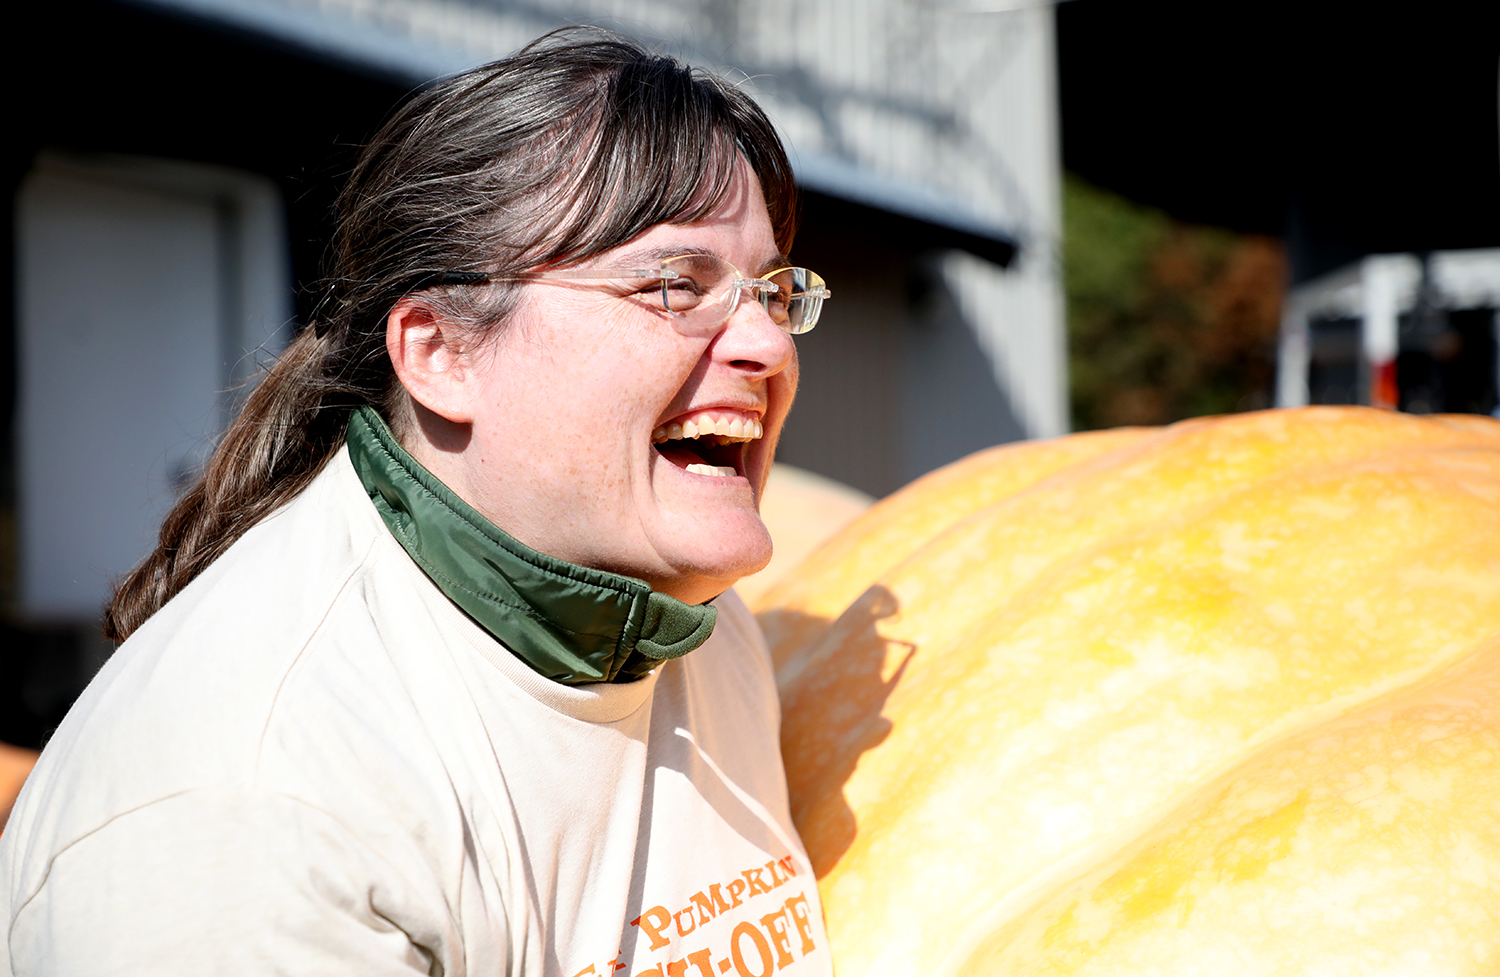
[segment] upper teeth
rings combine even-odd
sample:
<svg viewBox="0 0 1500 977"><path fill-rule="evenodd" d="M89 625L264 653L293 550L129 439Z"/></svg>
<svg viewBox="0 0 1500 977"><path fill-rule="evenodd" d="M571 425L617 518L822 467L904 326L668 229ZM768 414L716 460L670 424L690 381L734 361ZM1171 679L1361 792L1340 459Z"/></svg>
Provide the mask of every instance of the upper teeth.
<svg viewBox="0 0 1500 977"><path fill-rule="evenodd" d="M652 436L654 443L678 439L693 439L709 435L715 435L735 441L747 441L763 437L763 427L758 419L738 417L727 418L701 414L683 422L675 421L655 429Z"/></svg>

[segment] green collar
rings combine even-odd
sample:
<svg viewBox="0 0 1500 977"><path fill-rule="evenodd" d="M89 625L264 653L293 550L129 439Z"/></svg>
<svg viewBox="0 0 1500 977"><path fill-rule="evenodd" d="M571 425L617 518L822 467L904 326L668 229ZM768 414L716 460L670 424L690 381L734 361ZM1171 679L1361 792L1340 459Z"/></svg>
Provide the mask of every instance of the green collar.
<svg viewBox="0 0 1500 977"><path fill-rule="evenodd" d="M665 660L679 657L700 646L712 632L718 611L710 605L690 605L656 592L640 580L571 564L528 548L471 508L406 452L374 409L363 406L350 417L347 450L364 488L393 535L446 596L542 676L564 684L634 681Z"/></svg>

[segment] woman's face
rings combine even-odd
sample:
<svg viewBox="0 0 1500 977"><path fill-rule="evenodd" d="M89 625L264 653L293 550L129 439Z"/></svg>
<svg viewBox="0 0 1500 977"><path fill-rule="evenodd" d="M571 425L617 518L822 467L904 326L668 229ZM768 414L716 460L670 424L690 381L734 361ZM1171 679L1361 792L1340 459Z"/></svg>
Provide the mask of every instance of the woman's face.
<svg viewBox="0 0 1500 977"><path fill-rule="evenodd" d="M473 351L471 430L453 488L495 523L533 548L574 563L642 578L660 591L694 604L711 598L769 561L772 541L758 514L759 498L797 382L797 359L792 339L774 324L759 303L747 295L718 331L707 337L683 336L669 319L629 293L629 283L590 280L525 284L517 312L494 341ZM751 278L787 264L774 239L759 181L742 159L729 194L713 214L689 225L657 225L630 242L581 265L598 268L648 266L665 255L704 251L720 256ZM739 422L736 432L761 430L759 438L705 452L705 439L655 442L673 424L703 428L709 422Z"/></svg>

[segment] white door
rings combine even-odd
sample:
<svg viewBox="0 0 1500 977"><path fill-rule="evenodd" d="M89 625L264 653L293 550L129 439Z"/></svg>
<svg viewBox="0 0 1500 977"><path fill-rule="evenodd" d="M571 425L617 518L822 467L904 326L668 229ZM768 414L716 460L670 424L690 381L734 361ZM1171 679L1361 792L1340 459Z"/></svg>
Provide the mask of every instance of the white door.
<svg viewBox="0 0 1500 977"><path fill-rule="evenodd" d="M17 444L20 595L23 613L33 619L96 620L112 581L147 555L166 510L203 461L231 403L230 386L254 369L256 346L281 347L290 318L291 297L280 205L269 182L219 169L136 159L86 160L47 156L24 181L18 200Z"/></svg>

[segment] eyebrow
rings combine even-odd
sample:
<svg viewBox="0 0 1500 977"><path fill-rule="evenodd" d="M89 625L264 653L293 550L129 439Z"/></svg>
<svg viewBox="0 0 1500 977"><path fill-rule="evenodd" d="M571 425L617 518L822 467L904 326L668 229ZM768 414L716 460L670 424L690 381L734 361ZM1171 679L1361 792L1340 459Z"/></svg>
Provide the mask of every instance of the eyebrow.
<svg viewBox="0 0 1500 977"><path fill-rule="evenodd" d="M673 245L662 245L638 250L628 251L611 260L611 265L634 267L644 262L659 261L672 257L687 255L704 255L724 258L721 254L710 248L699 246ZM757 277L768 271L790 266L790 258L779 252L750 274Z"/></svg>

